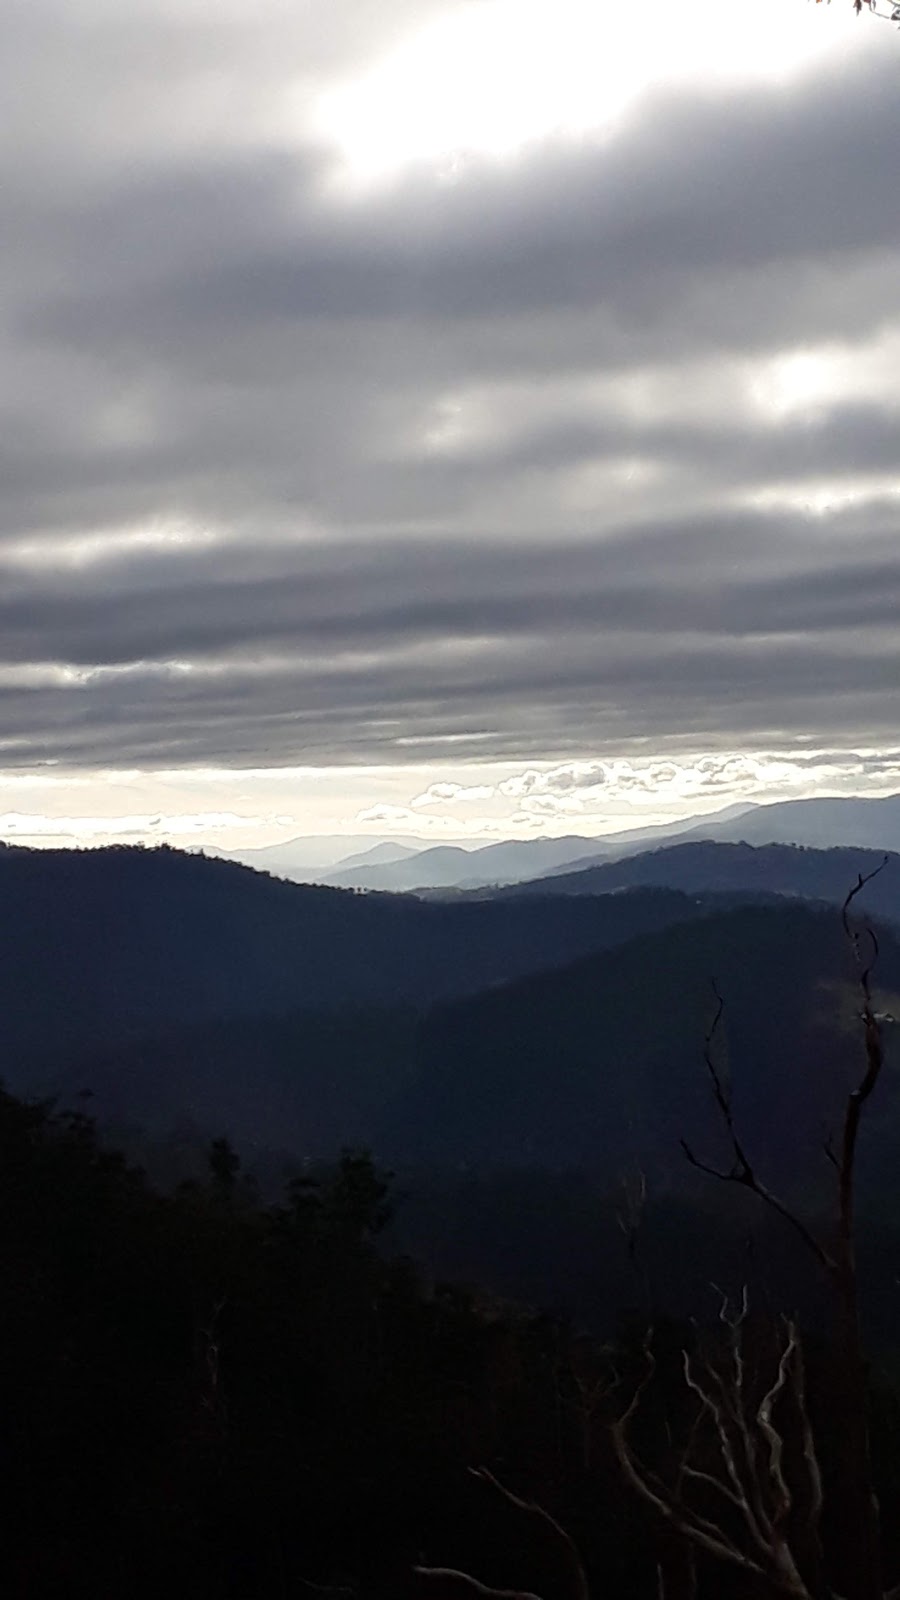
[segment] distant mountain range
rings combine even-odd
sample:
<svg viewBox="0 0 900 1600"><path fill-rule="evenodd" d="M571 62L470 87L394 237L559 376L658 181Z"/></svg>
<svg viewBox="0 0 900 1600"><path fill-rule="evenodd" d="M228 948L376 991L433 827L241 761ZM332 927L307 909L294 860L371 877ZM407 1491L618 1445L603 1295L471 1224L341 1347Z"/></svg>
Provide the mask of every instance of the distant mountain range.
<svg viewBox="0 0 900 1600"><path fill-rule="evenodd" d="M851 846L900 852L900 794L877 798L814 798L759 805L740 816L727 821L713 820L711 824L693 828L693 836L761 843L793 843L819 848Z"/></svg>
<svg viewBox="0 0 900 1600"><path fill-rule="evenodd" d="M535 876L588 855L596 841L580 836L572 838L496 842L484 846L454 841L433 845L421 840L383 840L329 862L314 864L314 841L301 838L261 849L231 854L230 858L254 868L299 882L312 882L337 887L370 889L403 892L422 887L451 887L513 881L524 876Z"/></svg>
<svg viewBox="0 0 900 1600"><path fill-rule="evenodd" d="M299 839L234 856L249 865L297 881L325 883L338 887L408 893L429 889L476 889L566 872L628 856L649 845L708 839L757 844L794 843L822 848L845 846L900 851L900 795L874 799L846 798L797 800L761 805L736 804L708 816L689 818L680 824L636 828L598 837L581 836L501 841L479 846L465 841L432 845L411 838L380 841L362 848L366 841L346 840L352 851L336 858L337 839L322 841Z"/></svg>
<svg viewBox="0 0 900 1600"><path fill-rule="evenodd" d="M371 835L311 835L291 838L268 846L228 852L210 848L207 854L241 862L257 870L301 881L310 881L318 875L357 863L368 864L402 859L406 854L416 854L429 847L428 842L416 837L379 838ZM462 846L463 841L449 840L448 844Z"/></svg>
<svg viewBox="0 0 900 1600"><path fill-rule="evenodd" d="M452 888L501 882L506 883L568 865L571 861L582 858L591 841L581 837L499 842L471 849L448 846L432 847L394 861L344 863L327 874L328 882L335 886L371 889L393 892L406 892L425 887L443 887Z"/></svg>
<svg viewBox="0 0 900 1600"><path fill-rule="evenodd" d="M657 844L662 845L701 840L712 840L761 845L791 844L820 849L851 847L900 853L900 795L872 799L856 798L794 800L742 808L692 821L674 830L657 830ZM548 873L579 870L623 855L621 836L617 837L614 853L607 848L594 850L564 866L548 869Z"/></svg>

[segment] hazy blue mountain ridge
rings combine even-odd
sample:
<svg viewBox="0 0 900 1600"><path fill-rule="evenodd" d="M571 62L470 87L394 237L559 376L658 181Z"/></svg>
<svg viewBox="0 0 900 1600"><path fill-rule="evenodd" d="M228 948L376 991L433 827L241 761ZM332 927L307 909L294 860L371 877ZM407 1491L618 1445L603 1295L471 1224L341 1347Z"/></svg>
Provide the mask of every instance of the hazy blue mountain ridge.
<svg viewBox="0 0 900 1600"><path fill-rule="evenodd" d="M491 896L500 899L519 899L538 896L609 894L628 888L656 886L687 892L767 893L842 903L859 876L879 872L866 889L866 904L874 916L900 921L900 854L844 847L823 850L793 845L754 845L721 841L696 841L670 845L613 862L604 862L496 889Z"/></svg>
<svg viewBox="0 0 900 1600"><path fill-rule="evenodd" d="M817 848L850 847L900 851L900 795L875 798L846 797L796 800L764 804L737 803L704 817L685 818L681 823L633 828L596 837L574 837L500 841L482 845L469 841L453 841L431 846L420 840L383 841L385 849L377 846L316 867L298 859L304 840L243 854L244 862L302 881L399 892L415 892L426 889L474 889L564 873L629 856L648 847L710 839L729 842L801 844Z"/></svg>

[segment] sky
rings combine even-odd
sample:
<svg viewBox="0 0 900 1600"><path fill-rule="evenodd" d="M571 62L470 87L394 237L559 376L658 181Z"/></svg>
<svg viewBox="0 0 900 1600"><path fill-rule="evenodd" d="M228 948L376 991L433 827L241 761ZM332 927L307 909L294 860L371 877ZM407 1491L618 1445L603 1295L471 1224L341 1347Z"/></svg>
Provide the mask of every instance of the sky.
<svg viewBox="0 0 900 1600"><path fill-rule="evenodd" d="M0 290L0 837L41 844L144 839L238 851L306 833L465 839L603 832L754 800L900 790L900 206L900 32L842 3L553 0L0 0L0 175L4 228Z"/></svg>

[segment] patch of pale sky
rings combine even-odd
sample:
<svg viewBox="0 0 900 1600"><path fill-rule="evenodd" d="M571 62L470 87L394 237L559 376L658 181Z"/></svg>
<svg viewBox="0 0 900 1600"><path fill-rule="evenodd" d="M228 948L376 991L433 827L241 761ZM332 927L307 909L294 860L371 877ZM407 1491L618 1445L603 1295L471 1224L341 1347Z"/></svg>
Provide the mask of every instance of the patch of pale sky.
<svg viewBox="0 0 900 1600"><path fill-rule="evenodd" d="M163 679L189 676L198 670L192 662L172 660L168 661L137 661L98 666L85 666L68 663L44 662L0 665L0 688L35 689L45 688L82 689L126 679ZM199 670L207 670L212 676L222 675L226 669L221 663L204 663Z"/></svg>
<svg viewBox="0 0 900 1600"><path fill-rule="evenodd" d="M2 552L2 564L40 570L44 568L52 571L62 566L76 569L123 558L131 559L142 550L185 551L208 547L222 542L227 536L226 531L209 525L175 518L154 517L145 522L116 529L91 530L73 534L55 534L51 529L37 537L4 541Z"/></svg>
<svg viewBox="0 0 900 1600"><path fill-rule="evenodd" d="M898 404L896 375L900 365L900 327L895 325L878 331L877 337L852 343L835 342L780 352L746 367L745 381L761 412L777 422L796 413L822 412L839 403Z"/></svg>
<svg viewBox="0 0 900 1600"><path fill-rule="evenodd" d="M642 0L642 5L601 6L594 0L486 0L449 9L344 83L329 85L314 102L310 116L311 132L338 152L344 181L363 188L389 180L413 164L430 165L451 181L468 156L512 159L537 141L562 136L579 137L615 127L648 90L664 87L790 83L839 54L865 50L870 43L855 25L848 5L811 17L807 0L757 0L750 11L715 0L693 0L689 8L664 0Z"/></svg>
<svg viewBox="0 0 900 1600"><path fill-rule="evenodd" d="M420 437L427 454L472 459L509 448L554 423L626 423L636 430L673 423L712 427L762 421L775 426L801 415L820 415L841 404L896 404L896 374L900 366L900 328L891 328L868 340L852 344L833 342L749 358L720 352L715 357L577 374L563 371L537 382L530 380L484 382L448 391L433 401Z"/></svg>
<svg viewBox="0 0 900 1600"><path fill-rule="evenodd" d="M900 502L900 481L896 472L824 476L820 474L807 479L792 478L786 482L775 480L748 490L739 487L727 496L731 504L769 512L781 510L805 513L822 520L823 534L827 536L829 520L838 512L865 506L870 503L894 500ZM836 537L843 538L843 532L837 532Z"/></svg>

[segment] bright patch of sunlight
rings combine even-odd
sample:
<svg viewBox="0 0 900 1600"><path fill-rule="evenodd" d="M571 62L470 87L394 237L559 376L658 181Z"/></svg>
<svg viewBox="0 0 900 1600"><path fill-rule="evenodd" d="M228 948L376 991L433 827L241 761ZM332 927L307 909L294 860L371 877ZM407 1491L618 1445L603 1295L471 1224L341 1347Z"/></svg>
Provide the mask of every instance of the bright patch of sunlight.
<svg viewBox="0 0 900 1600"><path fill-rule="evenodd" d="M61 566L77 568L129 556L142 551L182 551L215 545L223 536L211 527L175 518L158 517L141 524L61 535L47 534L11 541L4 546L3 561L27 568L57 568Z"/></svg>
<svg viewBox="0 0 900 1600"><path fill-rule="evenodd" d="M646 91L660 86L713 88L748 83L780 83L808 71L829 55L866 48L865 29L855 29L849 6L815 10L804 0L758 0L749 11L714 0L693 0L688 9L664 0L642 0L642 5L603 5L594 0L480 0L455 7L417 32L361 74L323 92L311 110L312 133L338 150L346 178L356 185L384 182L412 164L432 164L451 182L467 157L511 158L532 142L555 136L578 136L612 127Z"/></svg>

